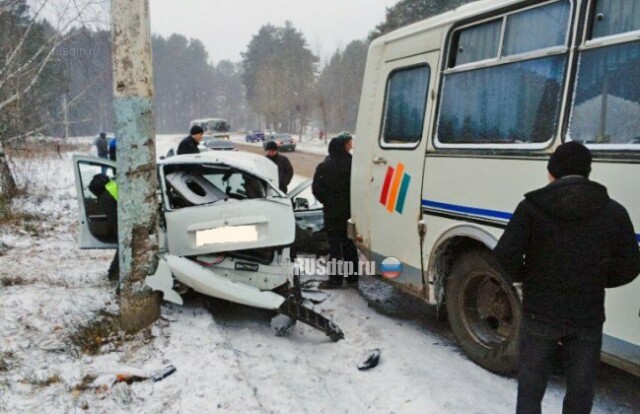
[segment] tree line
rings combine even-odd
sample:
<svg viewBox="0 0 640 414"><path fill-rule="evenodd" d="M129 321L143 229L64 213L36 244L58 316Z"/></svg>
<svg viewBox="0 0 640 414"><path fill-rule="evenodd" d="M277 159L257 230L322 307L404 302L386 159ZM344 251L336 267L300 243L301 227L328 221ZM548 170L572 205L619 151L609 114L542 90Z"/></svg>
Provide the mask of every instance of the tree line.
<svg viewBox="0 0 640 414"><path fill-rule="evenodd" d="M320 59L310 49L301 31L288 22L281 27L268 24L260 28L247 46L240 62L223 61L212 63L202 42L176 34L166 37L154 36L152 40L157 133L181 133L186 131L190 120L212 116L227 118L234 129L269 129L300 134L309 124L330 132L343 130L354 131L368 44L373 38L405 25L447 10L471 0L402 0L387 10L385 21L373 29L368 38L351 42L343 50L337 50L321 68ZM0 0L0 103L0 189L4 194L12 187L5 149L19 143L23 136L38 134L61 137L94 135L101 131L113 131L111 33L84 22L82 13L100 0L47 0L39 4L56 3L68 18L56 27L40 16L41 9L30 9L28 0Z"/></svg>

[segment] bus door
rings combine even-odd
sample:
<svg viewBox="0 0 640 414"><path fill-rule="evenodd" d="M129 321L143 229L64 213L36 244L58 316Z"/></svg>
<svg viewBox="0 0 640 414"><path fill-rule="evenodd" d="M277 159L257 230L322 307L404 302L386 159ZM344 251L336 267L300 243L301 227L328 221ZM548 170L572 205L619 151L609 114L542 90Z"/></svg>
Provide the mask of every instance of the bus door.
<svg viewBox="0 0 640 414"><path fill-rule="evenodd" d="M423 287L421 240L425 230L421 215L421 191L432 101L430 91L434 84L439 53L431 52L385 63L381 75L387 80L378 87L384 88L384 101L377 145L373 145L371 158L370 207L371 216L370 231L372 256L378 267L378 271L382 276L411 290L420 291Z"/></svg>

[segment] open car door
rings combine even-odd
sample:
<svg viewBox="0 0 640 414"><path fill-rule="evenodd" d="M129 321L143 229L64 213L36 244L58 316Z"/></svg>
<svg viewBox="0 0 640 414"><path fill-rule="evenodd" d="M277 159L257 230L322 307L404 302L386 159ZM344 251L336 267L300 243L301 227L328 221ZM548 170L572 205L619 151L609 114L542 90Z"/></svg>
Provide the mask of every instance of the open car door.
<svg viewBox="0 0 640 414"><path fill-rule="evenodd" d="M294 242L294 249L296 253L303 253L319 255L323 255L328 254L328 238L324 226L323 205L314 196L311 188L313 180L308 179L298 185L287 194L292 201L296 223L296 238Z"/></svg>
<svg viewBox="0 0 640 414"><path fill-rule="evenodd" d="M100 210L98 199L89 189L89 185L94 176L101 173L106 174L110 179L115 179L116 166L115 162L93 156L85 155L74 155L73 160L77 198L79 206L79 242L80 248L86 249L117 248L117 238L114 239L109 233L106 212Z"/></svg>

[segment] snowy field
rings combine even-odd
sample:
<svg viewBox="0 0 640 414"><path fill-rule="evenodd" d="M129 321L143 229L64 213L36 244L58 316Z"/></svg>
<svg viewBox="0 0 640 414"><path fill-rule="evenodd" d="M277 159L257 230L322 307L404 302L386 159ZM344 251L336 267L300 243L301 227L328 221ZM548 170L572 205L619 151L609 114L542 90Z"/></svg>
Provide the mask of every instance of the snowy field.
<svg viewBox="0 0 640 414"><path fill-rule="evenodd" d="M435 322L427 323L417 320L415 309L404 311L409 302L386 286L369 279L362 282L361 290L334 290L317 308L336 322L345 333L346 339L333 344L323 334L299 323L288 338L275 337L269 325L271 313L228 303L208 312L199 296L188 299L184 307L163 304L162 317L148 330L123 341L119 334L89 338L100 345L92 350L73 339L80 328L99 318L119 312L114 286L107 281L107 267L114 251L89 251L77 249L77 210L70 153L54 157L14 161L20 183L26 183L29 191L14 202L13 211L20 217L0 228L0 413L207 413L214 412L279 413L514 413L517 381L492 374L469 361ZM141 376L173 363L177 371L161 381L115 382L116 375L137 373ZM638 408L631 401L598 396L595 413L632 412ZM562 381L555 378L544 399L544 412L560 413L563 391ZM370 371L357 371L356 365L364 351L374 348L382 349L380 364Z"/></svg>

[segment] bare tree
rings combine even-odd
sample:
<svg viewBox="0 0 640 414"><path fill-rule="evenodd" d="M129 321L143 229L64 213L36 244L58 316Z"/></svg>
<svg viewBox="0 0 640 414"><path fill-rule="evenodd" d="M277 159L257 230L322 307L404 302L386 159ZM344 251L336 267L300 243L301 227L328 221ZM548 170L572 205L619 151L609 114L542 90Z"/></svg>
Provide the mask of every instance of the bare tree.
<svg viewBox="0 0 640 414"><path fill-rule="evenodd" d="M0 51L0 55L3 59L0 65L0 136L0 198L7 202L15 195L17 188L9 164L6 150L12 135L11 121L12 114L21 114L24 100L33 101L32 97L41 85L43 76L51 66L57 49L72 33L69 29L76 24L84 24L94 19L87 18L91 9L101 4L104 0L36 0L29 2L32 8L28 7L26 0L1 0L0 5L0 31L3 41ZM30 125L19 125L27 130L34 128ZM54 21L57 26L52 26L48 21ZM33 111L37 111L41 108L29 108Z"/></svg>

